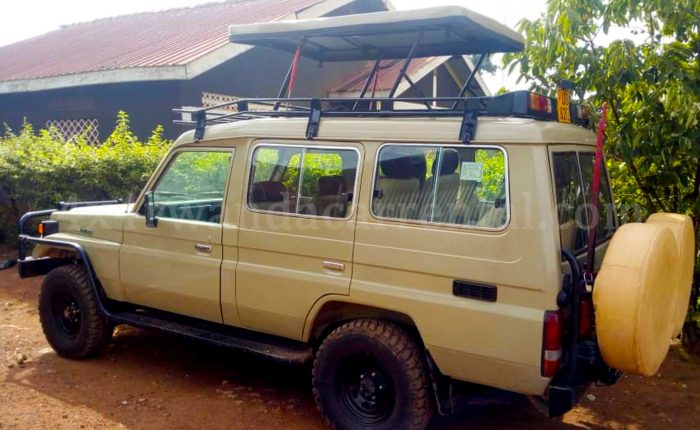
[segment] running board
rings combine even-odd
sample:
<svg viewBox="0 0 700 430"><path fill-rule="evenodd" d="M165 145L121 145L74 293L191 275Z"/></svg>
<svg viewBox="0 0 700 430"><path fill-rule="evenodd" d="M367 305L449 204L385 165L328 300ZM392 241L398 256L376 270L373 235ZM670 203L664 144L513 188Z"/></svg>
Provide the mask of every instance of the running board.
<svg viewBox="0 0 700 430"><path fill-rule="evenodd" d="M246 353L250 353L265 357L278 362L288 364L307 364L313 357L313 352L310 346L302 342L222 325L168 314L161 315L148 312L136 311L132 312L111 312L109 318L114 322L144 328L155 329L191 338L211 344Z"/></svg>

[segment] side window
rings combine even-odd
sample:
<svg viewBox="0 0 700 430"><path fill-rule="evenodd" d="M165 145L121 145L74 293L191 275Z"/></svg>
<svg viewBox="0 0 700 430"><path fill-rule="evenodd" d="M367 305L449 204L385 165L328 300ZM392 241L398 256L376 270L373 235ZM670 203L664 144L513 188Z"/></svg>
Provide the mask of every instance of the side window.
<svg viewBox="0 0 700 430"><path fill-rule="evenodd" d="M588 232L587 228L592 222L592 213L589 205L592 201L592 191L594 154L590 152L579 152L572 151L553 153L553 164L556 198L559 219L561 243L562 248L575 252L580 251L586 247L588 242ZM604 168L601 177L599 200L599 218L596 234L596 242L604 240L612 235L617 226L607 173Z"/></svg>
<svg viewBox="0 0 700 430"><path fill-rule="evenodd" d="M575 252L586 246L586 234L582 227L585 223L585 215L581 210L584 206L584 198L577 153L573 152L561 152L553 153L553 168L556 199L560 232L561 248Z"/></svg>
<svg viewBox="0 0 700 430"><path fill-rule="evenodd" d="M599 207L598 220L596 234L596 242L604 240L613 234L617 226L612 198L610 184L609 186L607 171L603 162L599 194ZM593 152L580 152L579 157L583 179L585 186L585 201L588 203L592 202L592 190L594 161L595 157ZM596 222L592 219L591 222Z"/></svg>
<svg viewBox="0 0 700 430"><path fill-rule="evenodd" d="M501 149L470 147L387 145L380 149L371 210L376 216L399 219L415 220L490 228L502 228L507 221L506 168L505 154Z"/></svg>
<svg viewBox="0 0 700 430"><path fill-rule="evenodd" d="M260 146L255 149L251 171L251 178L248 195L248 204L250 209L335 218L346 218L351 212L355 182L357 173L358 155L356 151L348 149L275 146Z"/></svg>
<svg viewBox="0 0 700 430"><path fill-rule="evenodd" d="M227 181L231 165L232 155L231 151L184 151L177 154L164 171L153 190L157 213L160 218L165 218L220 223L223 200Z"/></svg>

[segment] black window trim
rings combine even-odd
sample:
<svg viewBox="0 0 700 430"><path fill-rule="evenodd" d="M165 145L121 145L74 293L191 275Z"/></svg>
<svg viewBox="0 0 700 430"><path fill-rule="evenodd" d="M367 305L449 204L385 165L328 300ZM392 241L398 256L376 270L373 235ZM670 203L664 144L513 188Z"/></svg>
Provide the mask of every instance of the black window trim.
<svg viewBox="0 0 700 430"><path fill-rule="evenodd" d="M348 145L349 146L318 143L313 143L307 144L296 142L291 143L260 141L251 146L246 172L245 186L244 193L245 207L249 212L270 215L296 217L301 218L346 221L353 219L358 206L358 197L359 183L361 178L363 159L363 153L359 147ZM273 211L257 209L250 206L250 184L255 158L255 153L259 147L277 147L300 148L302 149L300 164L299 183L299 188L297 196L296 211L298 212L299 199L298 198L301 191L301 181L303 177L304 156L306 153L306 149L314 149L323 150L327 149L344 150L353 150L357 155L357 164L354 183L352 204L350 209L344 218L326 216Z"/></svg>
<svg viewBox="0 0 700 430"><path fill-rule="evenodd" d="M505 184L505 197L506 219L502 227L481 227L473 225L433 222L434 221L417 220L379 216L374 213L374 200L373 195L376 185L379 163L379 156L383 148L389 146L409 146L451 148L458 148L465 145L456 143L417 143L385 142L378 147L375 153L375 157L372 178L369 207L369 213L372 218L379 221L389 221L404 224L414 224L420 226L457 228L461 230L477 231L482 232L503 232L509 228L511 221L511 213L509 159L508 152L504 146L491 144L470 144L467 148L478 149L494 149L499 150L504 154L505 174L504 180Z"/></svg>

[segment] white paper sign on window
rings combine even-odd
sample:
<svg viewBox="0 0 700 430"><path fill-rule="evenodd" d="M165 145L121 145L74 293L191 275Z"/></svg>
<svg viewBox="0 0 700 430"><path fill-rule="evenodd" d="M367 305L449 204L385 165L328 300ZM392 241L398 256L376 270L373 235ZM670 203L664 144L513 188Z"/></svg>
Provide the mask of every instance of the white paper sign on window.
<svg viewBox="0 0 700 430"><path fill-rule="evenodd" d="M477 162L462 162L460 174L460 180L465 181L472 181L481 182L483 177L483 163Z"/></svg>

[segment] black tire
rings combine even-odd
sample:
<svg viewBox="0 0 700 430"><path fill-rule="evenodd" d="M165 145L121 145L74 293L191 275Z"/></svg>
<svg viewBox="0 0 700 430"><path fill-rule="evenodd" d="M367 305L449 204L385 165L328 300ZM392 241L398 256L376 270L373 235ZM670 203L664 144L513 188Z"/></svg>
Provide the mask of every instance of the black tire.
<svg viewBox="0 0 700 430"><path fill-rule="evenodd" d="M405 430L423 430L428 424L433 414L432 393L421 348L412 336L398 324L374 319L362 319L349 322L332 331L322 343L316 355L313 368L313 392L317 406L329 426L341 430L369 429L374 430L400 429Z"/></svg>
<svg viewBox="0 0 700 430"><path fill-rule="evenodd" d="M53 349L61 356L72 359L84 359L98 355L108 344L112 336L113 328L99 309L95 295L86 272L82 266L76 265L65 265L52 270L43 281L39 298L39 315L43 331L47 340Z"/></svg>

